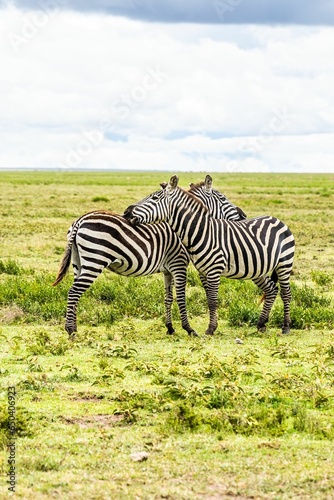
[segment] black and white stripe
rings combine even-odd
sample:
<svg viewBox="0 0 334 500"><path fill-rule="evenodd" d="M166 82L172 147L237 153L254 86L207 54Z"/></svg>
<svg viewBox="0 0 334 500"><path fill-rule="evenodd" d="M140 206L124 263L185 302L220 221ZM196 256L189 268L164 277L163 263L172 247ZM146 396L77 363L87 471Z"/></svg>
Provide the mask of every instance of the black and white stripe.
<svg viewBox="0 0 334 500"><path fill-rule="evenodd" d="M75 221L70 228L68 234L68 244L54 285L58 284L66 274L72 259L74 271L74 282L68 293L68 299L65 328L70 335L77 331L76 318L76 311L78 302L81 296L92 284L105 267L121 276L143 276L160 272L164 274L166 319L165 323L169 334L174 333L171 315L171 308L173 300L173 283L176 290L176 296L183 328L190 334L196 334L188 320L185 301L185 294L187 267L189 263L189 255L179 238L167 223L136 227L120 215L105 211L96 211L84 215ZM229 217L237 217L238 213L233 205L231 209L228 208ZM226 200L226 206L231 204Z"/></svg>
<svg viewBox="0 0 334 500"><path fill-rule="evenodd" d="M210 321L206 334L213 334L217 327L217 307L218 289L221 276L236 279L250 279L265 292L265 302L258 323L258 328L264 332L270 311L278 292L276 283L278 280L284 307L284 317L282 333L290 333L290 304L291 298L290 283L295 247L293 235L287 226L280 220L270 216L265 216L237 222L214 219L207 208L194 196L178 187L178 176L173 176L165 189L128 208L124 216L135 224L166 221L178 235L187 249L194 264L202 277L205 285L210 313Z"/></svg>
<svg viewBox="0 0 334 500"><path fill-rule="evenodd" d="M189 257L180 240L167 224L159 224L150 226L134 227L120 215L109 212L100 211L87 214L79 218L70 228L68 243L63 260L54 285L58 284L66 274L72 259L74 271L74 281L68 293L68 299L65 328L70 335L77 331L76 318L76 311L78 302L81 296L92 284L105 267L119 275L128 276L143 276L161 272L164 276L165 291L166 325L169 334L174 332L171 319L171 307L173 299L173 281L175 286L177 299L183 328L190 334L194 332L188 321L185 305L185 297L186 275Z"/></svg>
<svg viewBox="0 0 334 500"><path fill-rule="evenodd" d="M241 208L230 202L224 194L212 188L212 176L207 175L204 182L196 183L198 184L191 183L189 192L201 200L208 209L212 216L214 218L230 220L241 220L246 218L246 215Z"/></svg>

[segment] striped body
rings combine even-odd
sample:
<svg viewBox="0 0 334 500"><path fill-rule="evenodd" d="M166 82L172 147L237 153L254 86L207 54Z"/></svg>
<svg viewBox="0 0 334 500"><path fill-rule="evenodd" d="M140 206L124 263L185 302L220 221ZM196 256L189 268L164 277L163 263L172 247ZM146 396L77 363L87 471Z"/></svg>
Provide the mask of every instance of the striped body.
<svg viewBox="0 0 334 500"><path fill-rule="evenodd" d="M203 216L192 222L189 233L183 239L186 243L189 254L196 267L201 273L206 274L214 269L219 270L222 276L237 279L253 279L268 274L276 268L280 260L286 255L291 259L291 245L294 249L294 239L291 232L283 222L271 216L263 216L237 222L226 221L209 218L203 230ZM175 226L174 231L183 232ZM196 224L200 228L198 231Z"/></svg>
<svg viewBox="0 0 334 500"><path fill-rule="evenodd" d="M111 212L101 211L96 211L84 215L75 221L70 228L68 234L68 244L54 285L58 284L64 277L72 260L74 271L74 282L68 293L68 299L65 328L70 335L77 331L76 318L76 308L81 295L87 290L105 267L119 275L131 277L150 275L161 271L164 275L165 293L166 325L168 333L174 333L171 316L171 308L173 300L173 284L175 285L177 301L183 328L190 334L197 334L190 325L187 316L185 298L186 277L187 269L190 259L188 253L180 239L167 223L135 227L122 216ZM239 217L235 207L226 201L223 205L227 207L229 217ZM219 200L219 211L223 208Z"/></svg>
<svg viewBox="0 0 334 500"><path fill-rule="evenodd" d="M105 268L123 276L143 276L160 272L164 273L165 289L166 324L169 334L174 332L171 319L171 307L173 300L172 286L174 281L181 319L183 328L189 333L195 333L189 324L186 313L185 300L186 273L189 260L189 256L177 235L172 231L168 224L164 223L150 226L134 227L120 215L103 211L99 211L86 214L73 223L68 234L68 245L54 286L64 277L68 269L72 258L74 273L74 282L68 293L68 299L65 328L70 335L77 331L76 318L76 308L81 295L86 291Z"/></svg>
<svg viewBox="0 0 334 500"><path fill-rule="evenodd" d="M90 265L85 264L86 268L90 267L93 274L103 266L122 276L144 276L159 272L168 271L173 260L180 255L180 263L188 264L189 258L179 239L166 223L147 227L143 226L135 228L121 216L116 214L103 212L95 212L79 219L72 227L71 236L75 236L75 241L80 257L80 261L76 263L79 272L86 260ZM131 240L131 246L128 245Z"/></svg>
<svg viewBox="0 0 334 500"><path fill-rule="evenodd" d="M260 330L264 330L269 314L278 291L275 281L279 281L284 307L283 333L288 333L290 328L290 307L291 295L289 282L294 258L294 238L288 227L280 220L270 216L265 216L237 222L214 219L206 207L195 196L177 187L178 179L175 175L164 190L155 194L151 199L147 198L126 210L125 216L135 224L166 221L178 235L187 249L194 264L202 277L206 290L210 313L210 322L206 333L213 334L217 327L217 309L218 289L221 276L234 279L252 279L265 293L265 303L257 325Z"/></svg>

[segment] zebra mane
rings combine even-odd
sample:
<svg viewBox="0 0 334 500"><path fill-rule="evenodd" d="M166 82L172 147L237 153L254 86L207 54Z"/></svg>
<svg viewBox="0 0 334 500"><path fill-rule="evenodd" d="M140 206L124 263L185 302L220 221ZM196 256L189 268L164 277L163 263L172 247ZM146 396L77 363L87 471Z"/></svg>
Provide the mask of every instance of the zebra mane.
<svg viewBox="0 0 334 500"><path fill-rule="evenodd" d="M186 193L188 197L189 197L201 207L206 212L210 214L211 216L209 208L198 198L193 194L192 195L191 189L188 191L184 190L186 189L179 188L182 192Z"/></svg>
<svg viewBox="0 0 334 500"><path fill-rule="evenodd" d="M95 216L103 216L118 217L123 217L122 215L108 210L95 210L88 212L79 217L75 222L75 224L80 223Z"/></svg>
<svg viewBox="0 0 334 500"><path fill-rule="evenodd" d="M84 217L92 215L103 215L118 216L118 217L122 215L117 213L116 213L109 210L100 209L96 209L98 210L95 210L88 212L81 217Z"/></svg>
<svg viewBox="0 0 334 500"><path fill-rule="evenodd" d="M190 193L194 190L198 188L199 188L203 187L205 183L203 182L205 181L203 181L196 183L192 183L190 184L190 188L188 192L190 192Z"/></svg>

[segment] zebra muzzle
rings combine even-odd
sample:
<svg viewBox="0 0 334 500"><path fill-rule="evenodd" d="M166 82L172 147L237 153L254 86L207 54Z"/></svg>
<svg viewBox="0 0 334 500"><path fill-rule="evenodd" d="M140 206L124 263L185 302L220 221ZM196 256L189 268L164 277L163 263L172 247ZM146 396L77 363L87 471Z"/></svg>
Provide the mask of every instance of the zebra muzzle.
<svg viewBox="0 0 334 500"><path fill-rule="evenodd" d="M129 217L127 218L126 218L130 223L131 224L134 226L139 225L140 223L139 219L136 217Z"/></svg>
<svg viewBox="0 0 334 500"><path fill-rule="evenodd" d="M134 226L139 224L139 221L137 217L132 215L132 208L130 205L124 212L123 217L130 222Z"/></svg>

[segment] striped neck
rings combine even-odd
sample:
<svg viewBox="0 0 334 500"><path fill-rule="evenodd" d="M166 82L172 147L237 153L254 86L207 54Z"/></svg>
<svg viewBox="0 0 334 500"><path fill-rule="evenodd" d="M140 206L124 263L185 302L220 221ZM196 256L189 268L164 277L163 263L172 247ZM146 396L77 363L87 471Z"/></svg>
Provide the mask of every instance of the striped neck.
<svg viewBox="0 0 334 500"><path fill-rule="evenodd" d="M189 250L198 246L199 241L202 239L204 226L207 236L210 225L208 224L211 218L211 216L208 210L203 203L194 196L181 189L178 189L175 194L170 197L170 212L168 222L186 247Z"/></svg>

